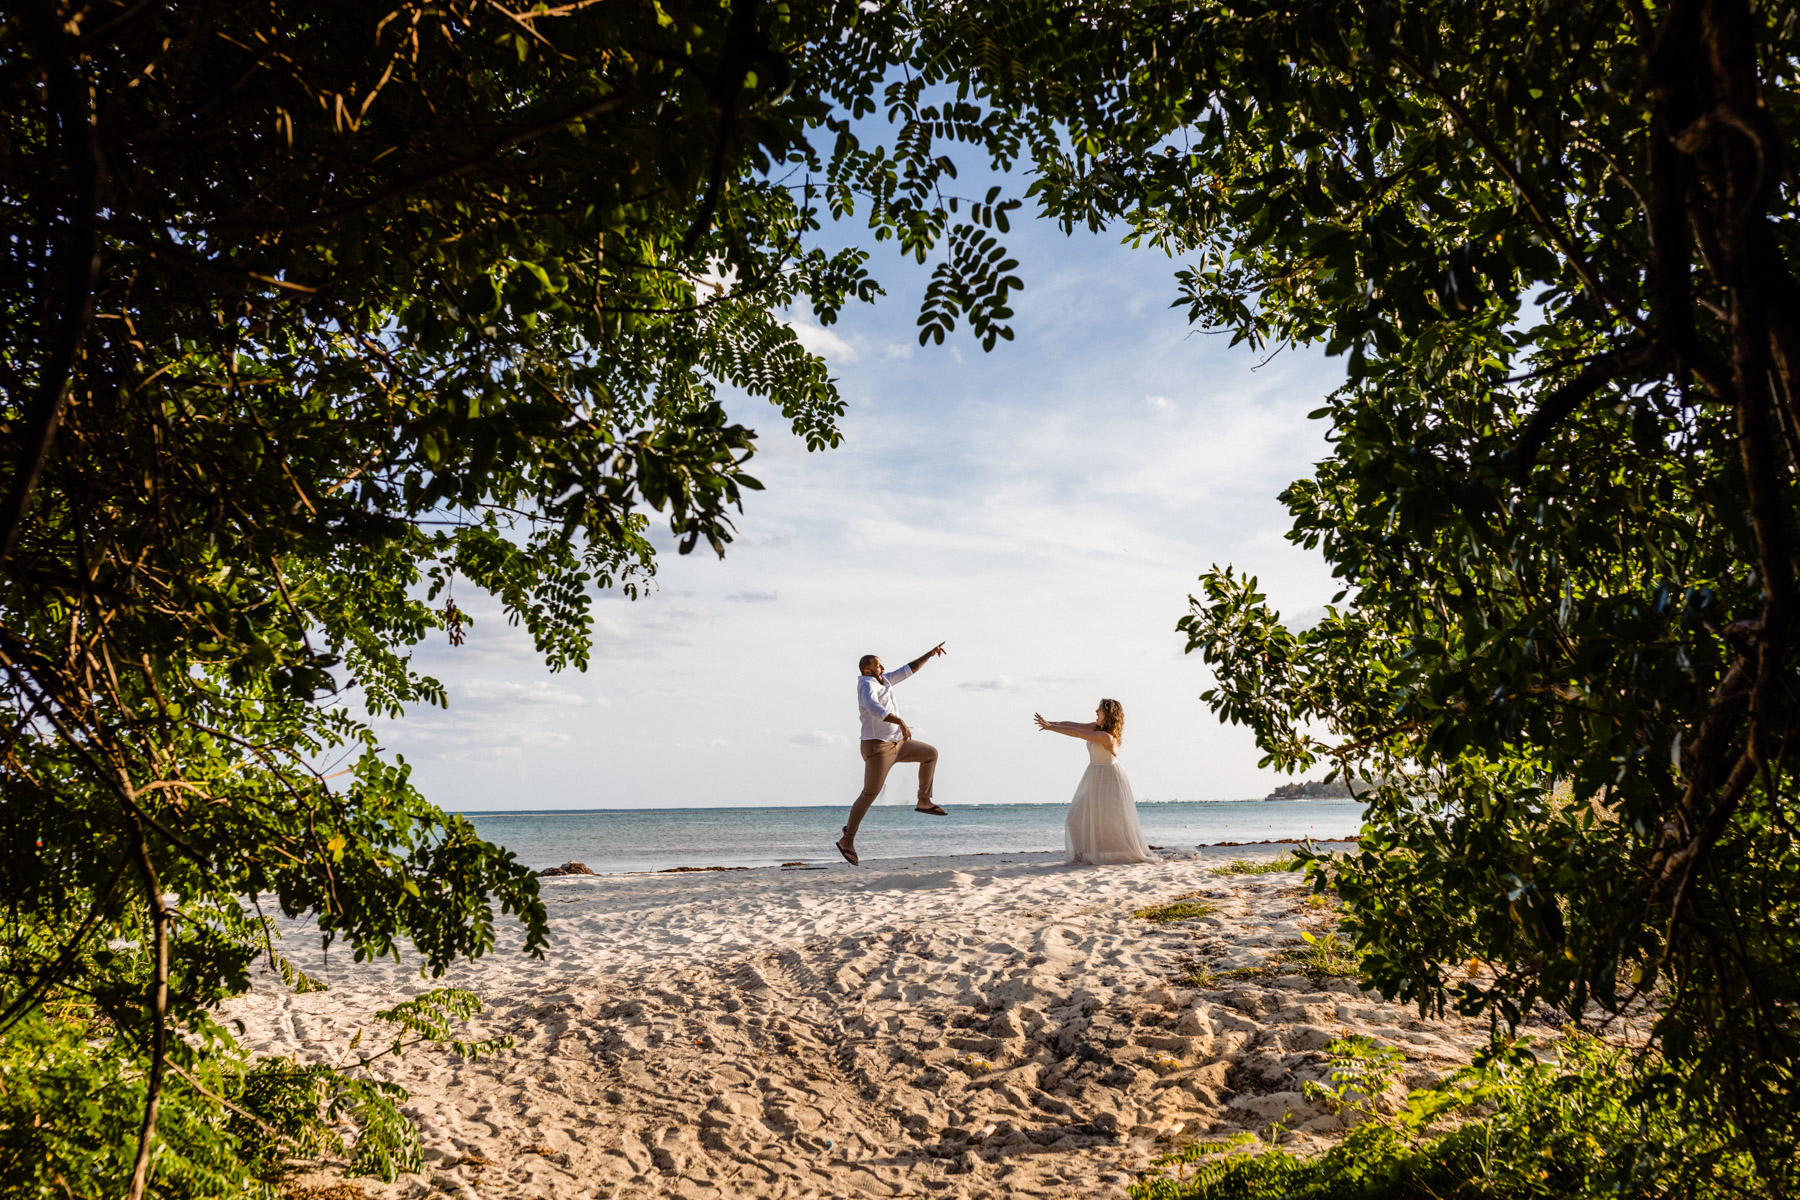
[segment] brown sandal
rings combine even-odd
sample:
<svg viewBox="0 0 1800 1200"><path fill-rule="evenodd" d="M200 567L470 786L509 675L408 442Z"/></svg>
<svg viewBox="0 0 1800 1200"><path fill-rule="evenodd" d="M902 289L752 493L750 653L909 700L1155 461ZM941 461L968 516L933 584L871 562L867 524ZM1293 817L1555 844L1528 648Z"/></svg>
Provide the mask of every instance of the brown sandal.
<svg viewBox="0 0 1800 1200"><path fill-rule="evenodd" d="M934 803L923 807L915 806L915 812L931 815L945 816L949 815L946 810Z"/></svg>
<svg viewBox="0 0 1800 1200"><path fill-rule="evenodd" d="M849 839L841 838L835 845L847 862L851 865L855 866L860 865L858 857L853 849L844 844Z"/></svg>

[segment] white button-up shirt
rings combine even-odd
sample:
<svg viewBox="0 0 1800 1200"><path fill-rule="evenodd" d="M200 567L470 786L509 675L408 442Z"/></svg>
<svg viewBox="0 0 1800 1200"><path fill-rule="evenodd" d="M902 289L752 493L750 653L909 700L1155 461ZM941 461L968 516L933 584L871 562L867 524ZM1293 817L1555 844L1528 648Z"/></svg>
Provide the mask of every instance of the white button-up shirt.
<svg viewBox="0 0 1800 1200"><path fill-rule="evenodd" d="M913 668L907 665L885 671L885 681L873 675L858 676L857 691L862 740L899 741L902 737L900 727L884 720L887 715L898 713L892 695L892 685L904 680L913 674Z"/></svg>

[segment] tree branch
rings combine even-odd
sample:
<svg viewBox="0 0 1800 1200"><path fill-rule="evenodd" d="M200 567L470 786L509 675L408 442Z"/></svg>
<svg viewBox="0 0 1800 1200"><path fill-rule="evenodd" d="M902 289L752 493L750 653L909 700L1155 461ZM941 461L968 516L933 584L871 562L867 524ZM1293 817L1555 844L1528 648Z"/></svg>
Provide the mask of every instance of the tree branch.
<svg viewBox="0 0 1800 1200"><path fill-rule="evenodd" d="M1450 113L1457 123L1483 150L1513 186L1540 227L1563 254L1582 281L1616 316L1641 330L1645 327L1643 320L1604 287L1561 226L1552 217L1547 204L1462 104L1447 92L1434 76L1427 72L1410 57L1396 47L1390 49L1395 61L1407 70Z"/></svg>
<svg viewBox="0 0 1800 1200"><path fill-rule="evenodd" d="M1514 476L1522 479L1529 471L1538 453L1555 428L1605 385L1624 376L1640 372L1656 364L1663 356L1661 348L1652 340L1602 354L1588 361L1573 378L1550 393L1526 422L1513 448L1505 458Z"/></svg>
<svg viewBox="0 0 1800 1200"><path fill-rule="evenodd" d="M36 397L27 416L14 477L0 511L0 570L13 558L35 490L50 456L73 377L75 363L91 319L100 266L98 218L107 177L88 90L76 50L64 31L53 0L43 0L26 18L36 29L36 49L44 71L48 98L72 182L66 208L67 240L48 268L50 291L58 297L47 309L38 342L43 355Z"/></svg>
<svg viewBox="0 0 1800 1200"><path fill-rule="evenodd" d="M681 243L683 255L691 254L711 224L721 199L733 140L738 127L738 110L744 83L753 55L752 46L760 0L735 0L727 33L725 49L714 86L715 105L720 115L720 126L710 166L707 190Z"/></svg>
<svg viewBox="0 0 1800 1200"><path fill-rule="evenodd" d="M168 932L172 916L163 900L160 884L141 825L128 813L127 818L133 829L137 861L152 912L154 968L150 1008L152 1020L151 1041L151 1063L134 1167L128 1195L130 1200L143 1200L149 1181L149 1167L167 1061L169 950Z"/></svg>
<svg viewBox="0 0 1800 1200"><path fill-rule="evenodd" d="M245 229L263 232L291 232L324 226L346 217L363 213L392 200L483 166L501 151L529 143L574 123L630 103L635 97L630 93L620 92L599 101L590 102L514 130L463 158L403 180L346 207L323 213L316 213L295 222L282 222L229 219L210 223L209 229Z"/></svg>

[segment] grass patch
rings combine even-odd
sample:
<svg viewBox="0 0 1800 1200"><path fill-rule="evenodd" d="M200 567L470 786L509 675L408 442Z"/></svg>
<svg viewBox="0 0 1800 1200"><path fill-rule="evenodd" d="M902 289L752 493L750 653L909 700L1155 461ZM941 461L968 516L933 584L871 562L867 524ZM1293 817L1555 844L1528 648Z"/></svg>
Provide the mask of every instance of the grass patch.
<svg viewBox="0 0 1800 1200"><path fill-rule="evenodd" d="M1218 971L1203 967L1179 977L1173 981L1176 986L1202 990L1211 990L1223 983L1274 978L1278 973L1274 967L1262 967L1234 968Z"/></svg>
<svg viewBox="0 0 1800 1200"><path fill-rule="evenodd" d="M1331 978L1359 978L1361 955L1334 932L1328 932L1319 937L1308 933L1302 934L1306 944L1303 948L1286 951L1283 957L1284 962L1314 979Z"/></svg>
<svg viewBox="0 0 1800 1200"><path fill-rule="evenodd" d="M1283 872L1297 872L1303 870L1305 865L1296 855L1290 853L1270 860L1234 860L1227 864L1211 869L1211 874L1218 876L1256 875Z"/></svg>
<svg viewBox="0 0 1800 1200"><path fill-rule="evenodd" d="M1360 955L1333 931L1322 935L1304 934L1305 946L1283 951L1279 958L1269 965L1215 970L1187 956L1178 961L1184 972L1170 981L1176 986L1204 990L1215 989L1226 983L1271 979L1284 975L1304 975L1316 983L1329 979L1360 977Z"/></svg>
<svg viewBox="0 0 1800 1200"><path fill-rule="evenodd" d="M1209 915L1216 910L1217 906L1197 899L1200 893L1187 893L1164 905L1138 909L1133 914L1133 918L1161 924L1167 924Z"/></svg>

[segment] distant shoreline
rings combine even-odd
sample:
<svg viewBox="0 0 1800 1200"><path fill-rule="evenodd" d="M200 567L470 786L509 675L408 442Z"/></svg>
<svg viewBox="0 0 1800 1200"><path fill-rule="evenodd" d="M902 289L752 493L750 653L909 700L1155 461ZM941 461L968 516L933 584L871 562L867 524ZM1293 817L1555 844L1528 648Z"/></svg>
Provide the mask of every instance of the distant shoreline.
<svg viewBox="0 0 1800 1200"><path fill-rule="evenodd" d="M484 810L448 809L444 810L465 817L487 817L556 816L612 813L756 811L761 810L797 811L848 809L845 803L809 805L683 805L620 807L573 807L569 808ZM1136 801L1141 808L1177 804L1196 804L1333 803L1354 804L1359 802L1349 798L1294 798L1249 797L1238 799L1177 799ZM985 809L1018 807L1045 808L1067 807L1067 800L1058 801L966 802L955 805L957 809Z"/></svg>
<svg viewBox="0 0 1800 1200"><path fill-rule="evenodd" d="M492 810L464 814L474 834L503 846L523 865L538 870L579 862L602 874L686 867L757 867L798 861L813 866L840 862L833 843L840 834L846 809L839 805L735 806L700 808ZM862 858L937 856L996 851L1021 854L1064 851L1066 804L1002 803L949 805L950 817L930 819L916 815L910 803L878 805L868 813L858 834ZM1354 802L1309 801L1299 803L1168 801L1139 805L1142 832L1151 844L1182 850L1229 841L1250 844L1273 838L1326 839L1356 834L1364 823L1366 808Z"/></svg>

